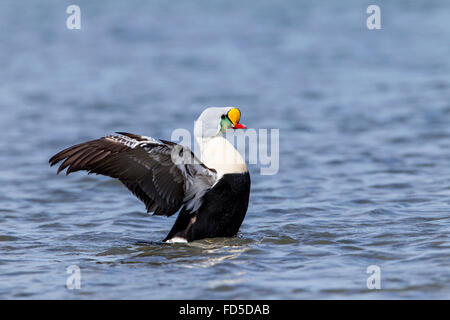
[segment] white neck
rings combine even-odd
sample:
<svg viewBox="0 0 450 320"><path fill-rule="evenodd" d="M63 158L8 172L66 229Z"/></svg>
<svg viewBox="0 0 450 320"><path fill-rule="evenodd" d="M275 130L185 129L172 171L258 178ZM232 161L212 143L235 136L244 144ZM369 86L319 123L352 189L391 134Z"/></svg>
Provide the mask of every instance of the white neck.
<svg viewBox="0 0 450 320"><path fill-rule="evenodd" d="M219 135L211 138L206 138L196 137L197 140L200 146L201 156L201 160L207 167L215 169L220 177L225 174L238 173L243 173L248 171L246 163L241 155L228 140Z"/></svg>

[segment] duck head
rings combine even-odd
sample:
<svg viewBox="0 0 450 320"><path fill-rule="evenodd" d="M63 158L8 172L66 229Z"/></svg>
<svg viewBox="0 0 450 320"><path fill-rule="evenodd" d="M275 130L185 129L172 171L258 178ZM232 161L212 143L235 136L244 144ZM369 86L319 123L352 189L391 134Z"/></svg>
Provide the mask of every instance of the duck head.
<svg viewBox="0 0 450 320"><path fill-rule="evenodd" d="M247 127L240 123L241 113L239 109L235 107L226 107L222 108L212 107L204 110L200 116L195 123L194 131L194 135L199 138L211 138L225 133L229 129L244 129Z"/></svg>

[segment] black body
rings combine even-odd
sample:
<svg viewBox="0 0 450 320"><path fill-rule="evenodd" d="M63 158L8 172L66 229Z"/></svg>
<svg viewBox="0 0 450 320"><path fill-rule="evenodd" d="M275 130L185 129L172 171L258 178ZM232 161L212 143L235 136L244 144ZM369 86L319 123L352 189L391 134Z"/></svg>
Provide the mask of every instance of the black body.
<svg viewBox="0 0 450 320"><path fill-rule="evenodd" d="M235 174L225 174L204 196L202 205L196 212L192 213L187 212L183 208L179 214L175 223L168 235L163 241L167 241L175 237L185 238L188 242L195 240L206 238L219 237L228 237L236 235L243 221L247 211L250 191L250 176L248 172Z"/></svg>

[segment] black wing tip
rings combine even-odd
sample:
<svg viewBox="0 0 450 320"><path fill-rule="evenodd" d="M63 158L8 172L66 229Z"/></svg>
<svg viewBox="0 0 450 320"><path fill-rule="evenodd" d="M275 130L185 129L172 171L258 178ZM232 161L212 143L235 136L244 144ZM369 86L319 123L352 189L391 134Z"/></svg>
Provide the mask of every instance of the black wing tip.
<svg viewBox="0 0 450 320"><path fill-rule="evenodd" d="M60 154L60 152L58 153L53 155L48 161L51 166L52 166L59 162L62 159L58 159Z"/></svg>
<svg viewBox="0 0 450 320"><path fill-rule="evenodd" d="M57 158L56 155L52 157L48 160L48 162L51 168L52 167L56 165L56 164L62 160L62 159Z"/></svg>
<svg viewBox="0 0 450 320"><path fill-rule="evenodd" d="M61 157L61 152L66 151L64 150L54 155L48 160L50 167L52 167L54 166L63 160L64 160L64 157ZM58 174L66 168L64 167L63 169L63 165L60 165L57 171L57 175Z"/></svg>

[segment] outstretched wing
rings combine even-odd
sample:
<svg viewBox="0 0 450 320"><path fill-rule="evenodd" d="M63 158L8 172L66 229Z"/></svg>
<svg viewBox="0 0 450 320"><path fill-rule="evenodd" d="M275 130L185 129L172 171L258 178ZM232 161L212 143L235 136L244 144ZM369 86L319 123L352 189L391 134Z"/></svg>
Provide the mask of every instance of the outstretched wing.
<svg viewBox="0 0 450 320"><path fill-rule="evenodd" d="M178 211L183 204L188 211L196 211L201 205L203 196L209 188L213 186L217 179L215 170L207 168L201 161L197 159L189 148L171 142L118 131L118 135L112 135L75 145L59 152L48 161L52 166L64 160L58 169L58 173L67 168L66 175L83 169L91 173L100 174L119 179L131 192L145 204L148 212L152 212L156 215L171 215Z"/></svg>

